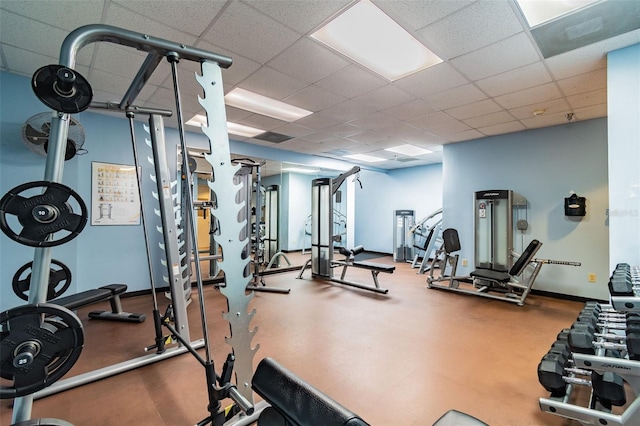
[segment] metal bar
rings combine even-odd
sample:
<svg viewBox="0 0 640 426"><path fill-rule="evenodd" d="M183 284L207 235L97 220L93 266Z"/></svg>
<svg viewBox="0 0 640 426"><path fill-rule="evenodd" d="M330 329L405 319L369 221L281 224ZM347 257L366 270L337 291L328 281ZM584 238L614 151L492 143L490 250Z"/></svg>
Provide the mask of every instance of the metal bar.
<svg viewBox="0 0 640 426"><path fill-rule="evenodd" d="M153 108L141 107L133 105L128 106L123 109L120 108L119 104L112 102L93 102L89 105L91 109L100 109L121 111L144 114L149 115L154 114L163 116L167 117L171 117L174 113L170 110L158 109Z"/></svg>
<svg viewBox="0 0 640 426"><path fill-rule="evenodd" d="M330 281L345 285L362 289L375 292L377 293L386 294L388 293L388 289L382 288L378 288L360 284L349 281L344 280L335 278L331 278Z"/></svg>
<svg viewBox="0 0 640 426"><path fill-rule="evenodd" d="M109 42L131 47L141 51L149 52L164 57L168 52L177 52L182 59L198 62L211 61L218 63L223 68L228 68L232 63L232 59L227 56L213 53L194 47L154 37L146 34L134 32L111 26L99 24L92 24L77 28L66 37L62 45L60 53L60 64L70 68L74 68L78 51L88 44L96 42Z"/></svg>
<svg viewBox="0 0 640 426"><path fill-rule="evenodd" d="M180 346L171 348L160 354L155 353L143 356L76 376L61 380L42 390L33 394L34 399L39 399L86 384L90 383L151 364L178 355L183 354L187 352L187 348ZM197 349L203 347L204 341L200 339L191 343L191 347Z"/></svg>
<svg viewBox="0 0 640 426"><path fill-rule="evenodd" d="M153 53L149 53L121 101L118 108L123 109L133 103L144 86L162 60L162 56Z"/></svg>
<svg viewBox="0 0 640 426"><path fill-rule="evenodd" d="M193 186L193 179L192 174L187 165L188 153L184 132L180 94L178 80L177 68L176 64L180 59L172 53L167 57L171 65L174 93L176 105L179 138L182 155L182 163L183 173L187 181L186 199L187 207L187 219L189 226L188 230L191 241L197 287L199 298L198 298L201 317L201 321L203 336L205 343L205 356L207 363L213 363L210 351L206 311L202 278L198 249L197 236L197 218L194 217Z"/></svg>

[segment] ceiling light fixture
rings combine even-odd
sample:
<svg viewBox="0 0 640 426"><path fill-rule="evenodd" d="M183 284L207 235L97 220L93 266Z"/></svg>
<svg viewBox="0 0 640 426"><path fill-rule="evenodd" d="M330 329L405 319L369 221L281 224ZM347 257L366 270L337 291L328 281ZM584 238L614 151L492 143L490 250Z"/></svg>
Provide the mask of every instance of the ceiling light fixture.
<svg viewBox="0 0 640 426"><path fill-rule="evenodd" d="M227 122L227 132L234 135L248 137L253 137L261 134L266 132L265 130L243 125L231 122ZM203 125L207 125L207 118L205 115L197 114L184 124L191 126L200 128Z"/></svg>
<svg viewBox="0 0 640 426"><path fill-rule="evenodd" d="M227 105L274 118L289 122L295 121L313 113L313 112L287 104L283 102L239 88L235 88L224 97Z"/></svg>
<svg viewBox="0 0 640 426"><path fill-rule="evenodd" d="M386 159L377 157L364 154L353 154L344 156L346 158L352 159L354 160L372 163L384 161Z"/></svg>
<svg viewBox="0 0 640 426"><path fill-rule="evenodd" d="M381 10L368 0L362 0L341 14L311 35L315 39L334 49L388 79L394 81L442 62L443 61L427 48Z"/></svg>
<svg viewBox="0 0 640 426"><path fill-rule="evenodd" d="M286 168L282 168L282 171L286 172L301 173L305 173L309 174L318 173L320 172L320 169L310 169L295 167L290 167Z"/></svg>
<svg viewBox="0 0 640 426"><path fill-rule="evenodd" d="M409 156L416 156L433 153L433 151L412 145L406 144L398 146L384 149L387 151L393 152Z"/></svg>
<svg viewBox="0 0 640 426"><path fill-rule="evenodd" d="M582 8L599 0L548 0L544 1L538 0L516 0L530 27L534 27L538 25L574 11Z"/></svg>

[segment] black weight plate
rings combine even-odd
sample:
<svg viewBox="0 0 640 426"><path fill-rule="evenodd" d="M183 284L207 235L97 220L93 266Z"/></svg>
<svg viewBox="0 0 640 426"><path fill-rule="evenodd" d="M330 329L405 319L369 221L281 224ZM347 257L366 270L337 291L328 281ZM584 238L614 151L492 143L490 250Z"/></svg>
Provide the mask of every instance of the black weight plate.
<svg viewBox="0 0 640 426"><path fill-rule="evenodd" d="M54 383L70 370L80 355L84 342L83 326L78 317L66 308L53 304L44 303L33 305L24 305L0 313L0 376L13 384L6 386L4 380L0 388L0 399L16 398L34 393ZM28 342L35 342L40 348L28 365L16 367L13 363L18 348Z"/></svg>
<svg viewBox="0 0 640 426"><path fill-rule="evenodd" d="M49 107L57 111L67 113L77 113L86 110L90 105L93 95L91 87L87 80L76 71L72 70L61 65L47 65L37 70L32 77L32 88L39 100Z"/></svg>
<svg viewBox="0 0 640 426"><path fill-rule="evenodd" d="M10 238L22 244L34 247L50 247L64 244L77 236L87 223L88 216L86 204L78 194L68 187L60 183L43 181L36 181L24 184L10 190L0 200L0 229ZM18 232L14 231L7 220L7 215L16 215L22 229ZM20 194L37 187L47 188L44 193L30 197L25 197ZM68 201L71 197L79 205L81 210L80 214L74 213L72 208ZM67 235L58 239L52 239L51 236L60 231L68 231Z"/></svg>
<svg viewBox="0 0 640 426"><path fill-rule="evenodd" d="M50 268L49 279L47 293L47 300L52 300L62 295L70 286L72 277L70 269L60 261L52 259L51 264L59 267L59 269ZM15 294L23 300L28 301L31 282L31 273L30 269L34 262L28 262L19 269L14 275L12 281L12 287ZM25 277L22 275L29 270Z"/></svg>

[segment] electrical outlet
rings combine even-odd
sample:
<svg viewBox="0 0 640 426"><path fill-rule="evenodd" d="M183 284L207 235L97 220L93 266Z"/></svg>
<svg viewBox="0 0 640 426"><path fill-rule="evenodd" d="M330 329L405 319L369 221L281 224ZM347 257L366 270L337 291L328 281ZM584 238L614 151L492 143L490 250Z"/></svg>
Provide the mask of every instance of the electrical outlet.
<svg viewBox="0 0 640 426"><path fill-rule="evenodd" d="M597 277L595 273L588 273L588 282L595 283L597 279Z"/></svg>
<svg viewBox="0 0 640 426"><path fill-rule="evenodd" d="M468 260L466 259L462 259L462 262L461 263L463 267L467 267L468 265Z"/></svg>

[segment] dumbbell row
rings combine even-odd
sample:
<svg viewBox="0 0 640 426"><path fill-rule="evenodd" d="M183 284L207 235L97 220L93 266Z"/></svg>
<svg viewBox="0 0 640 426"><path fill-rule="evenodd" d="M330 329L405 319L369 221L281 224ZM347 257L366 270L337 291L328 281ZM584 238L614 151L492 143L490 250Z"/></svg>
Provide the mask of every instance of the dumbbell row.
<svg viewBox="0 0 640 426"><path fill-rule="evenodd" d="M610 312L604 314L599 305L588 305L581 312L576 321L566 333L569 346L573 352L588 354L596 354L597 349L620 351L622 356L626 355L631 360L640 360L640 314L617 314Z"/></svg>
<svg viewBox="0 0 640 426"><path fill-rule="evenodd" d="M555 397L564 397L567 393L570 385L591 386L593 394L603 406L610 408L612 405L619 406L626 404L626 396L623 379L619 375L609 372L602 374L592 371L573 367L569 345L567 341L557 340L545 355L538 366L538 376L540 384ZM581 378L575 376L584 376L589 378Z"/></svg>
<svg viewBox="0 0 640 426"><path fill-rule="evenodd" d="M640 292L640 274L637 267L632 268L629 264L623 263L617 265L609 280L608 285L611 296L639 296Z"/></svg>

